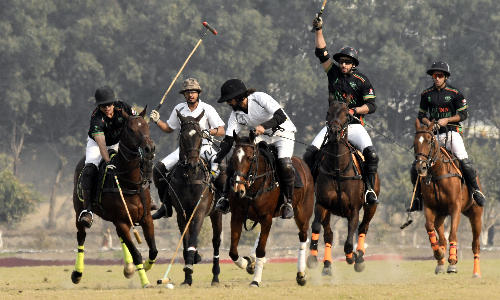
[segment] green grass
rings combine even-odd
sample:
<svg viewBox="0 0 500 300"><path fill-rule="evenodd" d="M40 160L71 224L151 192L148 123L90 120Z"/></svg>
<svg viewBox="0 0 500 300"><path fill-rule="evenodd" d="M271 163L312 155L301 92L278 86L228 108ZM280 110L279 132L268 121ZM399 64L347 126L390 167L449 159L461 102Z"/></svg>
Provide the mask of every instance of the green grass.
<svg viewBox="0 0 500 300"><path fill-rule="evenodd" d="M463 260L458 263L459 273L434 275L435 261L367 261L365 270L361 273L356 273L352 267L343 262L333 262L333 277L321 277L321 265L312 270L307 269L308 283L303 288L297 285L295 279L297 270L295 263L273 263L265 264L260 288L248 288L253 277L232 264L221 264L220 286L215 288L211 287L211 264L196 265L193 286L189 288L182 288L178 285L183 281L184 275L181 264L174 264L168 274L176 287L170 291L163 286L156 286L156 280L162 278L169 265L156 265L147 274L151 283L155 285L154 289L141 290L138 275L128 280L122 275L122 266L86 266L81 282L77 285L72 284L70 276L74 266L0 268L0 299L115 299L157 299L161 298L176 299L252 299L260 300L277 299L310 299L314 298L337 299L457 299L496 299L500 289L498 285L500 281L499 260L483 260L481 268L483 278L472 279L473 260Z"/></svg>

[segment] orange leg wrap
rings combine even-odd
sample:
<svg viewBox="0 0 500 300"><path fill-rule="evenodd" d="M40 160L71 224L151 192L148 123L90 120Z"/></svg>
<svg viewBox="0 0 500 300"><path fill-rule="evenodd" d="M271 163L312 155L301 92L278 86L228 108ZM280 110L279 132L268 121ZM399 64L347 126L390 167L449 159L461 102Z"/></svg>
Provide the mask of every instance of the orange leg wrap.
<svg viewBox="0 0 500 300"><path fill-rule="evenodd" d="M365 236L367 236L363 233L361 234L359 234L358 241L358 243L356 251L361 250L365 255L365 246L364 248L365 240Z"/></svg>
<svg viewBox="0 0 500 300"><path fill-rule="evenodd" d="M475 254L477 255L474 255L474 265L473 274L476 274L481 275L480 268L480 263L479 254Z"/></svg>
<svg viewBox="0 0 500 300"><path fill-rule="evenodd" d="M435 251L437 251L439 249L439 245L437 241L437 237L435 231L430 231L429 233L428 231L429 238L431 245L432 249Z"/></svg>
<svg viewBox="0 0 500 300"><path fill-rule="evenodd" d="M319 241L319 234L317 233L312 233L311 238L311 239L313 242L316 241L316 246L317 244L318 239ZM318 254L318 250L316 249L312 249L311 248L310 253L313 256L317 256Z"/></svg>
<svg viewBox="0 0 500 300"><path fill-rule="evenodd" d="M327 242L325 246L324 261L328 261L332 262L331 249L332 245L328 243Z"/></svg>
<svg viewBox="0 0 500 300"><path fill-rule="evenodd" d="M453 259L457 261L457 243L455 242L450 242L449 253L449 258L450 260Z"/></svg>

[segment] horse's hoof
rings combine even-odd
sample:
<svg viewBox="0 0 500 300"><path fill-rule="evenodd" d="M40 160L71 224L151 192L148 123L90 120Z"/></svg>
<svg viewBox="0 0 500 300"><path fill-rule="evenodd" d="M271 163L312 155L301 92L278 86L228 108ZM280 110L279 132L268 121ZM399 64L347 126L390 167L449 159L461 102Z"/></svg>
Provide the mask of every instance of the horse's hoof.
<svg viewBox="0 0 500 300"><path fill-rule="evenodd" d="M71 279L74 284L78 284L80 282L82 275L82 273L78 272L75 270L74 270L71 275Z"/></svg>
<svg viewBox="0 0 500 300"><path fill-rule="evenodd" d="M309 269L313 269L317 267L318 265L318 261L317 256L309 255L307 259L307 260L306 264Z"/></svg>
<svg viewBox="0 0 500 300"><path fill-rule="evenodd" d="M212 287L217 287L221 284L218 282L212 281L211 284Z"/></svg>
<svg viewBox="0 0 500 300"><path fill-rule="evenodd" d="M443 265L437 265L436 269L435 270L435 274L445 274L445 266Z"/></svg>
<svg viewBox="0 0 500 300"><path fill-rule="evenodd" d="M325 266L322 270L322 276L331 276L333 275L331 265L329 266Z"/></svg>
<svg viewBox="0 0 500 300"><path fill-rule="evenodd" d="M252 281L250 285L248 286L251 287L259 287L259 283L255 281Z"/></svg>
<svg viewBox="0 0 500 300"><path fill-rule="evenodd" d="M355 260L355 263L354 268L356 272L361 272L364 270L365 266L364 261L364 257L363 259L364 253L360 250L358 250L358 254Z"/></svg>
<svg viewBox="0 0 500 300"><path fill-rule="evenodd" d="M180 286L183 287L190 287L191 285L191 283L185 281L181 283Z"/></svg>
<svg viewBox="0 0 500 300"><path fill-rule="evenodd" d="M250 257L246 256L244 256L244 259L248 261L247 262L246 270L248 274L253 275L255 271L255 258L251 256Z"/></svg>
<svg viewBox="0 0 500 300"><path fill-rule="evenodd" d="M188 274L192 274L194 270L193 269L193 265L188 264L184 266L183 271Z"/></svg>
<svg viewBox="0 0 500 300"><path fill-rule="evenodd" d="M437 260L442 260L444 258L445 254L445 252L440 248L437 253L435 251L434 254L434 258Z"/></svg>
<svg viewBox="0 0 500 300"><path fill-rule="evenodd" d="M307 282L306 277L306 273L304 272L298 272L297 275L296 279L297 283L301 286L304 286Z"/></svg>
<svg viewBox="0 0 500 300"><path fill-rule="evenodd" d="M151 283L147 283L141 288L146 289L151 289L155 288L154 285L149 284Z"/></svg>
<svg viewBox="0 0 500 300"><path fill-rule="evenodd" d="M477 273L474 273L472 277L475 278L481 278L481 275Z"/></svg>
<svg viewBox="0 0 500 300"><path fill-rule="evenodd" d="M447 271L447 273L456 273L458 272L458 268L457 265L449 265Z"/></svg>
<svg viewBox="0 0 500 300"><path fill-rule="evenodd" d="M346 261L349 265L353 264L356 260L357 258L357 254L356 252L352 252L352 256L351 258L347 258L346 256Z"/></svg>
<svg viewBox="0 0 500 300"><path fill-rule="evenodd" d="M124 271L124 276L128 279L132 278L134 275L134 269L135 267L133 263L127 263L124 267L123 273Z"/></svg>

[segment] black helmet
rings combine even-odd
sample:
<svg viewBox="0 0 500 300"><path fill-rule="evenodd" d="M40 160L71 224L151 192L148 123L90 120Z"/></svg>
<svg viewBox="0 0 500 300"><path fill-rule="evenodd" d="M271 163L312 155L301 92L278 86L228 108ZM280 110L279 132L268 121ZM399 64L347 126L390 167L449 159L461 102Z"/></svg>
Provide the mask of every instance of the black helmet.
<svg viewBox="0 0 500 300"><path fill-rule="evenodd" d="M95 93L96 105L106 104L114 102L116 102L114 91L109 87L108 86L105 86L98 88Z"/></svg>
<svg viewBox="0 0 500 300"><path fill-rule="evenodd" d="M222 85L221 90L221 96L219 100L216 102L221 103L228 101L245 92L247 89L245 85L241 80L237 79L231 79L229 80L228 80Z"/></svg>
<svg viewBox="0 0 500 300"><path fill-rule="evenodd" d="M353 61L356 67L357 66L359 65L358 54L356 50L352 47L347 46L342 48L337 52L337 53L333 55L333 59L338 63L341 56L343 56L350 57Z"/></svg>
<svg viewBox="0 0 500 300"><path fill-rule="evenodd" d="M427 74L431 76L433 75L434 71L441 71L445 73L446 77L448 77L451 75L449 65L445 62L440 62L440 61L432 64L431 68L427 70Z"/></svg>

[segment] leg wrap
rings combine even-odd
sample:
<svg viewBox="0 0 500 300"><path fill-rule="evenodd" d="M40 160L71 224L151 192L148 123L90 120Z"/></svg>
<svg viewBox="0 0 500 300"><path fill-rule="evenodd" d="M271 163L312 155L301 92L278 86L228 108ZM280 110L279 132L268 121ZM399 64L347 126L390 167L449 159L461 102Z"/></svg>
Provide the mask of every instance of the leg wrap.
<svg viewBox="0 0 500 300"><path fill-rule="evenodd" d="M130 252L125 244L121 238L120 237L121 246L123 251L124 257L124 261L127 265L128 264L133 262L133 259Z"/></svg>
<svg viewBox="0 0 500 300"><path fill-rule="evenodd" d="M136 266L138 273L140 277L141 283L141 287L143 287L143 288L150 284L149 280L148 279L145 271L143 267L143 264L137 264Z"/></svg>
<svg viewBox="0 0 500 300"><path fill-rule="evenodd" d="M77 257L75 265L75 271L80 272L78 273L83 273L84 267L84 246L82 245L83 246L78 246L78 250Z"/></svg>
<svg viewBox="0 0 500 300"><path fill-rule="evenodd" d="M297 268L298 272L304 272L306 267L305 256L307 245L307 243L305 242L301 242L299 245L298 257L297 264Z"/></svg>
<svg viewBox="0 0 500 300"><path fill-rule="evenodd" d="M356 251L360 250L364 253L365 253L365 249L364 245L365 241L365 234L363 233L361 234L359 234L358 239L358 244L356 250Z"/></svg>
<svg viewBox="0 0 500 300"><path fill-rule="evenodd" d="M145 271L149 271L153 266L155 262L156 258L155 260L150 260L150 258L148 258L145 263L144 265L144 269Z"/></svg>
<svg viewBox="0 0 500 300"><path fill-rule="evenodd" d="M433 250L436 251L439 249L439 245L437 239L437 237L435 231L429 231L428 234L430 243Z"/></svg>
<svg viewBox="0 0 500 300"><path fill-rule="evenodd" d="M328 243L326 243L325 246L324 261L328 261L332 262L331 249L332 245Z"/></svg>
<svg viewBox="0 0 500 300"><path fill-rule="evenodd" d="M474 265L473 274L476 274L480 276L481 275L480 268L480 263L479 254L475 254L474 257Z"/></svg>
<svg viewBox="0 0 500 300"><path fill-rule="evenodd" d="M255 282L259 283L261 282L263 266L266 261L266 258L264 257L262 258L257 258L255 265L255 271L253 279Z"/></svg>
<svg viewBox="0 0 500 300"><path fill-rule="evenodd" d="M318 252L318 247L319 233L312 233L311 239L310 250L310 254L314 256L317 256Z"/></svg>
<svg viewBox="0 0 500 300"><path fill-rule="evenodd" d="M451 259L457 261L457 243L455 242L450 242L449 251L449 263Z"/></svg>
<svg viewBox="0 0 500 300"><path fill-rule="evenodd" d="M238 256L238 258L235 262L234 260L235 266L236 264L239 268L244 269L246 268L248 263L247 260L240 256Z"/></svg>

